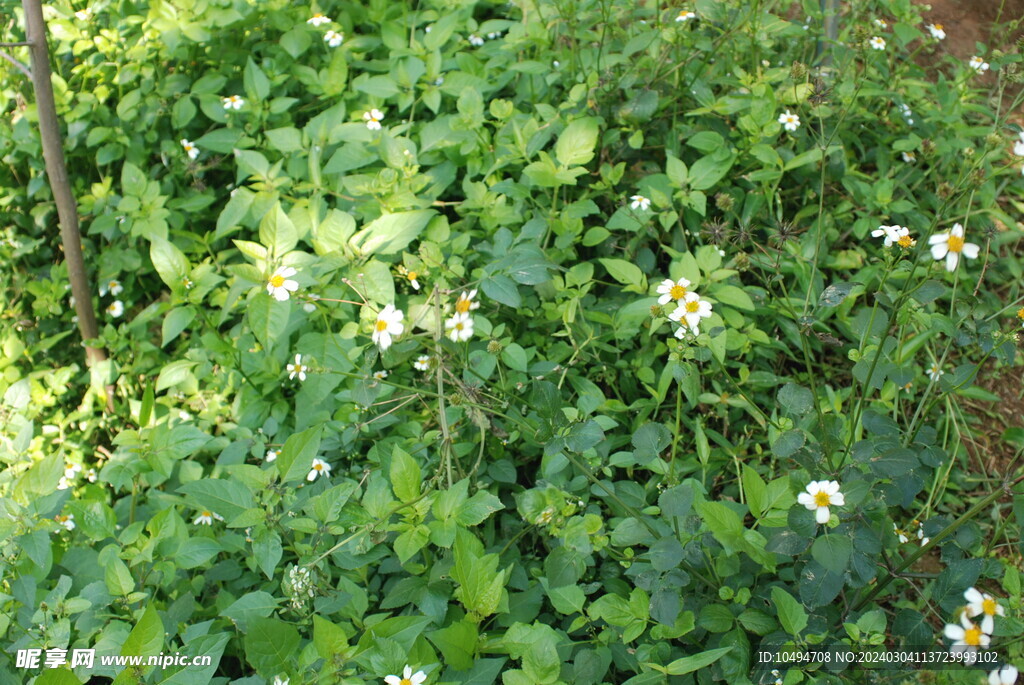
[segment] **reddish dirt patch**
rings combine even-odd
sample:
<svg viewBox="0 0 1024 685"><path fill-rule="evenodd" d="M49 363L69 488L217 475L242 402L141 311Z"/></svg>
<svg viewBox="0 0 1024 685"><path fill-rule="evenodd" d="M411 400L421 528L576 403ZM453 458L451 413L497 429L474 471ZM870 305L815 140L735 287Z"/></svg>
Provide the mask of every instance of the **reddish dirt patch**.
<svg viewBox="0 0 1024 685"><path fill-rule="evenodd" d="M1020 32L1020 25L1024 18L1024 0L932 0L927 3L917 3L922 5L929 4L932 9L923 13L927 22L942 24L948 36L941 44L941 50L962 59L968 59L977 53L976 42L983 43L990 50L994 48L1009 49Z"/></svg>

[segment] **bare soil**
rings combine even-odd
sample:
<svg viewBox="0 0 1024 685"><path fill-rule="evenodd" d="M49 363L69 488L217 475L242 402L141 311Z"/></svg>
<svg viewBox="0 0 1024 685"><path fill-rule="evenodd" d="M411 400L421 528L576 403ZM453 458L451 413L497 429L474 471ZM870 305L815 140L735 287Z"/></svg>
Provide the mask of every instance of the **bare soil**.
<svg viewBox="0 0 1024 685"><path fill-rule="evenodd" d="M1021 33L1021 23L1024 19L1024 0L931 0L931 2L917 2L923 7L931 6L930 10L922 12L928 23L942 24L948 37L939 45L941 50L963 60L980 53L975 43L981 43L989 49L1012 49L1012 44ZM1016 30L1005 28L1013 22L1017 22ZM996 24L1002 25L1003 29L993 30Z"/></svg>

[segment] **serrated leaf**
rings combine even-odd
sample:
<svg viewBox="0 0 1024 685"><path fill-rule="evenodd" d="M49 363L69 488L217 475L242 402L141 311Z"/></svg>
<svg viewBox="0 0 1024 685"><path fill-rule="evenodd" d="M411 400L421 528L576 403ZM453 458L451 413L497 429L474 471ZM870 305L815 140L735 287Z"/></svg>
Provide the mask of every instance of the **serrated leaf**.
<svg viewBox="0 0 1024 685"><path fill-rule="evenodd" d="M560 134L555 147L555 155L560 163L566 166L574 166L586 164L594 158L599 132L598 119L591 117L573 120Z"/></svg>

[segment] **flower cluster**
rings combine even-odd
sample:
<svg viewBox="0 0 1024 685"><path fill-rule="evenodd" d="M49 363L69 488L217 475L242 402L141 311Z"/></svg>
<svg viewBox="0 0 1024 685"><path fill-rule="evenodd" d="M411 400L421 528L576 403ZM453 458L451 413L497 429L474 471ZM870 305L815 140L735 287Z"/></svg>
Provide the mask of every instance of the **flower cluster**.
<svg viewBox="0 0 1024 685"><path fill-rule="evenodd" d="M426 681L426 674L421 670L414 673L411 666L406 665L403 670L402 676L394 675L389 675L384 678L386 685L420 685Z"/></svg>
<svg viewBox="0 0 1024 685"><path fill-rule="evenodd" d="M878 229L874 230L871 235L876 238L884 237L884 246L888 248L897 245L902 248L907 249L914 247L917 241L910 236L910 232L908 228L895 225L889 226L881 225Z"/></svg>
<svg viewBox="0 0 1024 685"><path fill-rule="evenodd" d="M75 529L76 525L74 521L74 515L70 513L66 515L56 515L53 519L67 531L71 531Z"/></svg>
<svg viewBox="0 0 1024 685"><path fill-rule="evenodd" d="M924 535L923 523L916 519L910 523L911 527L916 526L916 536L919 541L921 546L927 545L930 539ZM910 542L910 534L909 530L905 530L898 527L894 521L893 526L894 532L902 545Z"/></svg>
<svg viewBox="0 0 1024 685"><path fill-rule="evenodd" d="M668 315L669 319L681 325L675 332L675 337L682 339L688 330L693 335L699 335L699 324L702 319L710 317L712 313L712 306L710 302L702 298L695 292L689 290L691 283L688 279L681 278L675 281L668 279L663 280L657 287L657 292L660 296L658 302L662 306L674 302L676 306Z"/></svg>
<svg viewBox="0 0 1024 685"><path fill-rule="evenodd" d="M1005 616L1005 609L994 597L971 586L963 593L967 604L960 610L959 623L947 624L943 632L944 636L953 641L950 652L963 652L973 658L966 663L972 663L977 649L989 647L994 630L996 616ZM990 672L988 678L990 685L1013 685L1016 681L1018 674L1017 668L1011 665L1005 665ZM980 616L980 621L971 620Z"/></svg>
<svg viewBox="0 0 1024 685"><path fill-rule="evenodd" d="M315 582L309 569L305 567L292 566L288 571L285 584L283 583L285 591L291 598L291 605L293 609L300 609L311 599L315 596Z"/></svg>
<svg viewBox="0 0 1024 685"><path fill-rule="evenodd" d="M222 98L222 104L225 110L231 110L238 111L243 107L245 103L244 99L237 95L232 95Z"/></svg>
<svg viewBox="0 0 1024 685"><path fill-rule="evenodd" d="M474 330L474 321L469 312L480 307L480 303L476 300L477 290L473 289L468 292L461 292L455 304L455 312L452 317L445 321L446 335L454 342L468 341L472 337Z"/></svg>

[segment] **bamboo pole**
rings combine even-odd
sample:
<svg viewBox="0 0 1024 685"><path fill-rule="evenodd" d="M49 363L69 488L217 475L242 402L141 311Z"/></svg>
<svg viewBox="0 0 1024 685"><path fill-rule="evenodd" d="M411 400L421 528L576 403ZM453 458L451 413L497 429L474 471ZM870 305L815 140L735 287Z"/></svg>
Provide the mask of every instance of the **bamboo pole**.
<svg viewBox="0 0 1024 685"><path fill-rule="evenodd" d="M76 202L70 186L62 145L62 137L57 117L52 87L46 27L42 12L41 0L22 0L25 18L27 43L31 59L31 74L35 95L38 121L47 177L56 205L60 227L61 245L66 263L81 336L85 342L99 337L96 317L92 303L92 292L84 264ZM107 359L105 349L86 345L86 362L90 367ZM112 403L108 385L107 405Z"/></svg>

